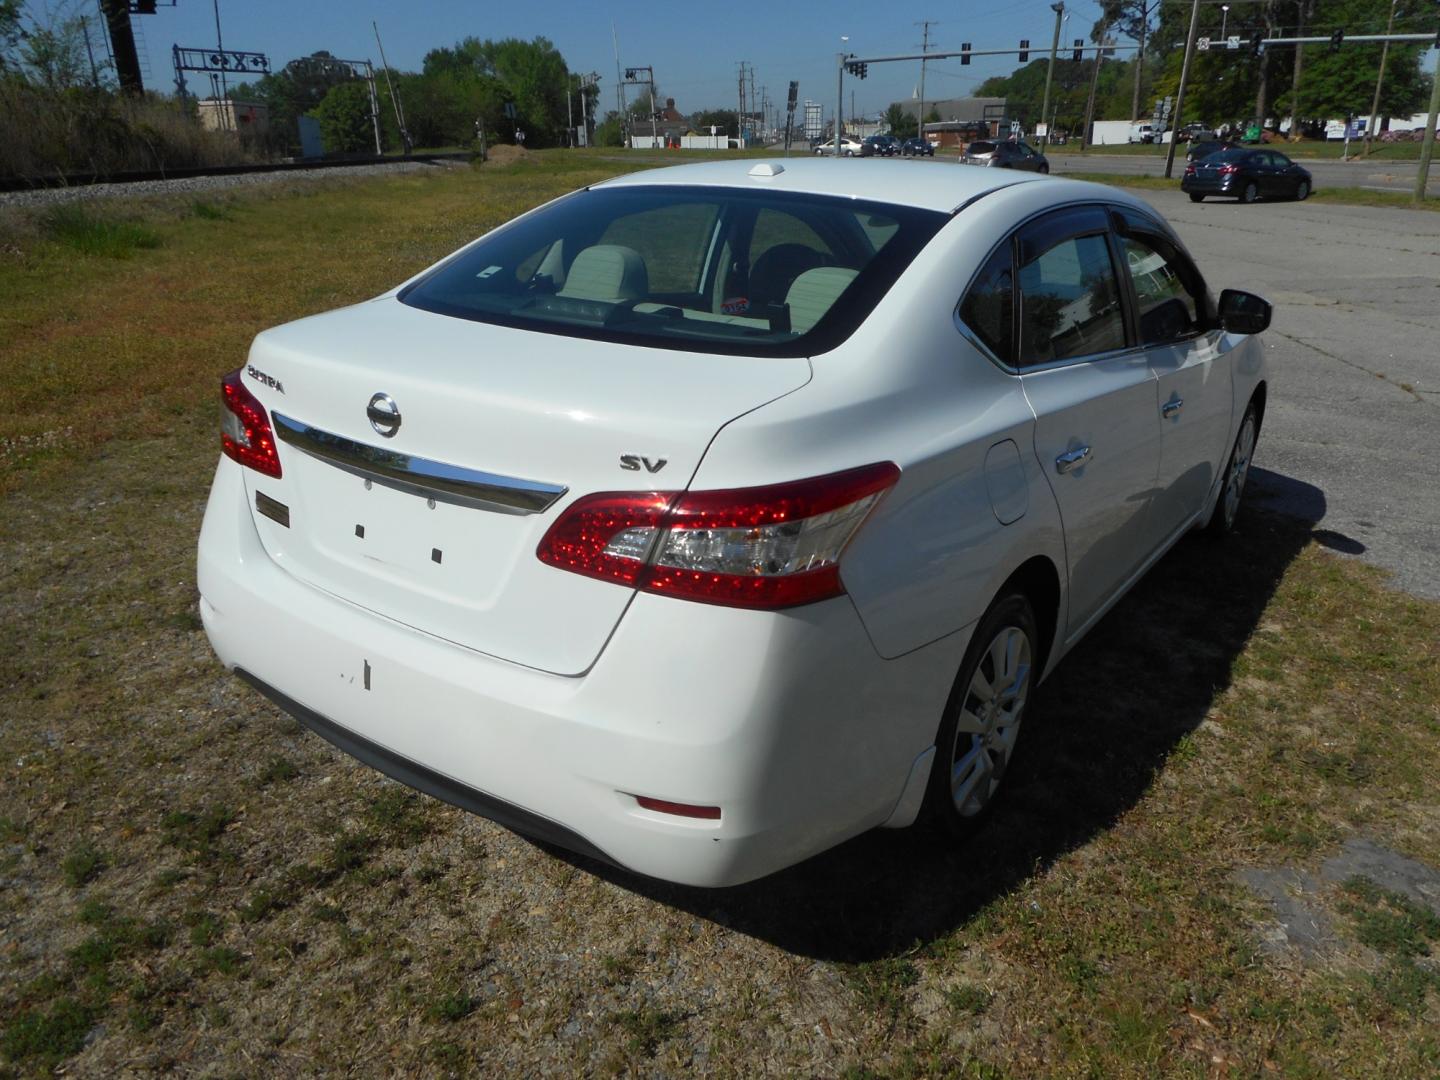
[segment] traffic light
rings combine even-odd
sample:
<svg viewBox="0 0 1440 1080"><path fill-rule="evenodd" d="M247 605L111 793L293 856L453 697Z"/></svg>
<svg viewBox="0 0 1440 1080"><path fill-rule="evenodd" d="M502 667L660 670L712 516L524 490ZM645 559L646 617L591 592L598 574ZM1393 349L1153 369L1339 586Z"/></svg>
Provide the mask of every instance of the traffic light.
<svg viewBox="0 0 1440 1080"><path fill-rule="evenodd" d="M970 42L966 42L961 44L961 62L962 66L970 64L971 60L970 54L972 46Z"/></svg>
<svg viewBox="0 0 1440 1080"><path fill-rule="evenodd" d="M1341 47L1343 41L1344 33L1343 29L1337 29L1331 34L1330 41L1330 52L1338 52Z"/></svg>
<svg viewBox="0 0 1440 1080"><path fill-rule="evenodd" d="M1083 39L1074 39L1074 50L1072 56L1073 62L1080 62L1083 57Z"/></svg>
<svg viewBox="0 0 1440 1080"><path fill-rule="evenodd" d="M1251 52L1253 56L1260 56L1263 51L1263 45L1265 37L1264 31L1256 29L1251 35L1249 44Z"/></svg>
<svg viewBox="0 0 1440 1080"><path fill-rule="evenodd" d="M867 77L868 69L868 64L865 62L850 61L845 64L846 69L851 75L863 80Z"/></svg>
<svg viewBox="0 0 1440 1080"><path fill-rule="evenodd" d="M1030 43L1029 39L1023 39L1020 41L1019 62L1023 63L1028 62Z"/></svg>
<svg viewBox="0 0 1440 1080"><path fill-rule="evenodd" d="M635 69L626 69L625 74L625 81L635 81Z"/></svg>

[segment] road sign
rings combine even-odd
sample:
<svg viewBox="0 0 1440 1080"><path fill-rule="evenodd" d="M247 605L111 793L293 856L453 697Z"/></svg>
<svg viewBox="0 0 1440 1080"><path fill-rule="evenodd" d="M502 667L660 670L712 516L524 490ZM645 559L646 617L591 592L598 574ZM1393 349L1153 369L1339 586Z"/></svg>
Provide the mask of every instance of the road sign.
<svg viewBox="0 0 1440 1080"><path fill-rule="evenodd" d="M1196 44L1199 51L1208 51L1211 46L1211 39L1208 37L1198 37Z"/></svg>
<svg viewBox="0 0 1440 1080"><path fill-rule="evenodd" d="M1232 35L1227 38L1226 44L1228 49L1235 50L1241 48L1241 37L1238 35Z"/></svg>

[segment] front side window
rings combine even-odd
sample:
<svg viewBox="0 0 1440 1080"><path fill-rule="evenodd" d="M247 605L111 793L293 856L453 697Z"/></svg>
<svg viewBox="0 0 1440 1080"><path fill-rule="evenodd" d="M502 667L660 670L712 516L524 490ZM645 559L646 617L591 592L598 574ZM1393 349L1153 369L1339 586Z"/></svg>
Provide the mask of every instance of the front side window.
<svg viewBox="0 0 1440 1080"><path fill-rule="evenodd" d="M1036 254L1028 255L1017 270L1020 298L1020 367L1028 367L1064 359L1111 351L1126 346L1126 333L1119 286L1104 233L1069 237Z"/></svg>
<svg viewBox="0 0 1440 1080"><path fill-rule="evenodd" d="M1138 325L1141 342L1148 345L1163 344L1187 337L1200 330L1199 307L1196 296L1187 286L1188 274L1173 246L1150 236L1121 236L1121 247L1136 298Z"/></svg>
<svg viewBox="0 0 1440 1080"><path fill-rule="evenodd" d="M465 249L399 294L404 304L453 317L557 334L703 352L787 356L811 355L833 348L851 334L948 217L937 212L843 198L722 188L628 186L581 191L519 220Z"/></svg>

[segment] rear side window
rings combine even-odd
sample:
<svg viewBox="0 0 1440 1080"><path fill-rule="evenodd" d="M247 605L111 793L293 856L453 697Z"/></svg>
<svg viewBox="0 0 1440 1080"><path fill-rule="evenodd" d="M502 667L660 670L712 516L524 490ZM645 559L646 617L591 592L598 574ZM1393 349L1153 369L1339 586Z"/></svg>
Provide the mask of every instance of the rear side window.
<svg viewBox="0 0 1440 1080"><path fill-rule="evenodd" d="M1011 245L1007 240L990 258L960 303L959 317L999 361L1008 365L1013 363L1014 296Z"/></svg>
<svg viewBox="0 0 1440 1080"><path fill-rule="evenodd" d="M453 317L549 333L700 352L787 356L813 355L835 347L853 332L949 216L937 212L844 198L723 188L624 186L583 191L529 214L465 249L399 294L401 303Z"/></svg>
<svg viewBox="0 0 1440 1080"><path fill-rule="evenodd" d="M1126 335L1119 285L1104 234L1069 237L1031 257L1019 267L1017 275L1021 300L1019 367L1028 367L1063 359L1097 354L1125 347Z"/></svg>

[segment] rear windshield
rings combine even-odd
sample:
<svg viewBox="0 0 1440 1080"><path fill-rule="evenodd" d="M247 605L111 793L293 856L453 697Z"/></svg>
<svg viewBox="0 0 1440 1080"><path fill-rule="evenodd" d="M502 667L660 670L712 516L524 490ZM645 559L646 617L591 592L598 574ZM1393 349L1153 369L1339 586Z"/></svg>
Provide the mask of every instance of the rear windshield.
<svg viewBox="0 0 1440 1080"><path fill-rule="evenodd" d="M465 249L399 295L405 304L450 316L545 332L693 351L776 356L811 355L835 347L855 330L918 252L948 219L941 213L850 199L713 188L652 187L597 188L579 192L517 221Z"/></svg>
<svg viewBox="0 0 1440 1080"><path fill-rule="evenodd" d="M993 151L997 148L993 142L979 141L970 143L967 152L973 154L979 154L988 153Z"/></svg>

